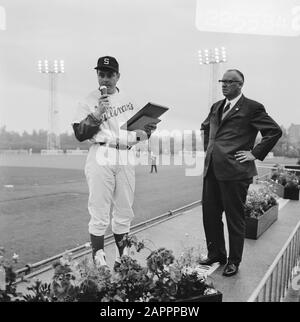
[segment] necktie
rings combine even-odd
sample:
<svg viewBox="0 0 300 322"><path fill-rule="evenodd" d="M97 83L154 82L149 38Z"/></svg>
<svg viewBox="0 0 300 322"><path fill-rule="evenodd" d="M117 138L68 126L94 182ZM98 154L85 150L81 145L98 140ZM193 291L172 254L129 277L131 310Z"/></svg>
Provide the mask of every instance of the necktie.
<svg viewBox="0 0 300 322"><path fill-rule="evenodd" d="M231 103L230 102L224 107L223 112L223 116L230 108Z"/></svg>
<svg viewBox="0 0 300 322"><path fill-rule="evenodd" d="M221 116L221 122L225 116L230 108L230 102L223 108L223 112Z"/></svg>

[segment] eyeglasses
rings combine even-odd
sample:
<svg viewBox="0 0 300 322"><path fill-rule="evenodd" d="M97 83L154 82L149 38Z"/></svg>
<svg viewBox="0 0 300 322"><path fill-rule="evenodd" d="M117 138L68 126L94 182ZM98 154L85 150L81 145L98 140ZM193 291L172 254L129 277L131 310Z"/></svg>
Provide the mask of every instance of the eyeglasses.
<svg viewBox="0 0 300 322"><path fill-rule="evenodd" d="M236 82L238 83L241 81L233 80L220 80L217 82L227 85L231 85Z"/></svg>
<svg viewBox="0 0 300 322"><path fill-rule="evenodd" d="M111 78L115 75L115 72L114 71L110 71L104 72L100 71L102 72L98 72L98 76L101 78L106 78L104 77Z"/></svg>

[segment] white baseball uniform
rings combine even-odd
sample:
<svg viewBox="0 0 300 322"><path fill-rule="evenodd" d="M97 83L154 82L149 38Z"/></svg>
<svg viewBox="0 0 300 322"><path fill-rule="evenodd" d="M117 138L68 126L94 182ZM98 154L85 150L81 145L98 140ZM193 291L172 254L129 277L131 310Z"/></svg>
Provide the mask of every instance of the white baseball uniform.
<svg viewBox="0 0 300 322"><path fill-rule="evenodd" d="M104 145L100 145L99 142L114 144L118 142L120 146L131 146L137 143L136 132L127 132L119 128L136 112L132 101L128 99L126 95L117 90L114 94L109 95L109 108L102 116L102 122L99 127L99 131L90 139L91 145L86 161L85 168L85 173L89 189L88 209L91 217L89 224L89 233L96 236L100 236L104 235L110 221L110 212L112 209L112 231L116 234L123 234L129 232L132 219L134 215L132 208L134 198L135 180L135 171L133 162L128 162L128 157L134 161L134 153L133 149L118 149ZM72 124L79 123L94 111L98 104L98 101L101 95L100 91L96 90L89 94L84 101L80 103L75 117Z"/></svg>

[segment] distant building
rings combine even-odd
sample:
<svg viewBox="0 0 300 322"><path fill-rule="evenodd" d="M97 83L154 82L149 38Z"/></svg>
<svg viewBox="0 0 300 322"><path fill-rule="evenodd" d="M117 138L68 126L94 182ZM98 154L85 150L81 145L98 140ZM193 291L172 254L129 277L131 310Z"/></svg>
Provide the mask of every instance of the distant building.
<svg viewBox="0 0 300 322"><path fill-rule="evenodd" d="M295 144L300 142L300 124L294 124L292 123L288 129L288 137L289 141L291 144Z"/></svg>

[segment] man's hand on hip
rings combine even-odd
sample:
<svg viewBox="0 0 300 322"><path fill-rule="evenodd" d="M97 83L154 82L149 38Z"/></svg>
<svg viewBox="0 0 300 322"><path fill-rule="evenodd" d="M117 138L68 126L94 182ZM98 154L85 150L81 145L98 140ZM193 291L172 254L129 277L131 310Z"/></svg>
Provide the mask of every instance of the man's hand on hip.
<svg viewBox="0 0 300 322"><path fill-rule="evenodd" d="M252 161L256 159L252 153L250 152L252 151L237 151L235 155L236 159L241 163L243 163L248 161Z"/></svg>

